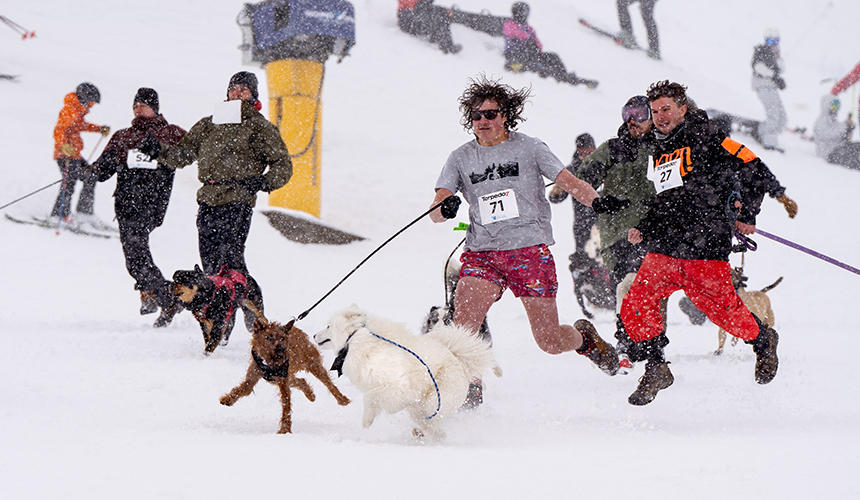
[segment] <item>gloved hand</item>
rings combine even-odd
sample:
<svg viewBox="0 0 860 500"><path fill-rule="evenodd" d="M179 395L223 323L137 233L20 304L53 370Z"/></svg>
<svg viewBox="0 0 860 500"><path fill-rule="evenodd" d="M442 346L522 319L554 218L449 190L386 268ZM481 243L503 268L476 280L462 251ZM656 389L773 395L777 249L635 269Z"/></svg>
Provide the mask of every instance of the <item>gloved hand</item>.
<svg viewBox="0 0 860 500"><path fill-rule="evenodd" d="M592 201L592 208L597 214L610 213L615 213L625 208L630 205L630 200L622 200L610 195L604 195Z"/></svg>
<svg viewBox="0 0 860 500"><path fill-rule="evenodd" d="M554 186L549 193L548 198L551 203L559 203L563 201L568 197L568 193L558 186Z"/></svg>
<svg viewBox="0 0 860 500"><path fill-rule="evenodd" d="M778 89L783 90L787 87L783 78L779 76L774 76L773 79L774 82L778 88Z"/></svg>
<svg viewBox="0 0 860 500"><path fill-rule="evenodd" d="M102 136L107 137L110 133L110 127L105 125L101 126L100 125L99 132L100 132Z"/></svg>
<svg viewBox="0 0 860 500"><path fill-rule="evenodd" d="M156 159L160 154L162 149L160 144L156 138L151 135L147 135L141 142L137 149L144 154L148 155L152 159Z"/></svg>
<svg viewBox="0 0 860 500"><path fill-rule="evenodd" d="M787 213L790 218L794 218L797 214L798 210L798 206L796 202L784 194L778 197L777 196L777 201L783 204L785 209Z"/></svg>
<svg viewBox="0 0 860 500"><path fill-rule="evenodd" d="M461 203L461 199L457 195L452 195L447 198L443 200L440 208L442 216L447 219L451 219L456 217L458 209Z"/></svg>
<svg viewBox="0 0 860 500"><path fill-rule="evenodd" d="M68 143L63 143L60 148L60 151L63 156L70 157L75 156L76 152L74 146Z"/></svg>
<svg viewBox="0 0 860 500"><path fill-rule="evenodd" d="M268 182L263 176L255 176L240 180L239 184L249 192L252 194L255 194L260 191L264 191L268 192L270 189Z"/></svg>

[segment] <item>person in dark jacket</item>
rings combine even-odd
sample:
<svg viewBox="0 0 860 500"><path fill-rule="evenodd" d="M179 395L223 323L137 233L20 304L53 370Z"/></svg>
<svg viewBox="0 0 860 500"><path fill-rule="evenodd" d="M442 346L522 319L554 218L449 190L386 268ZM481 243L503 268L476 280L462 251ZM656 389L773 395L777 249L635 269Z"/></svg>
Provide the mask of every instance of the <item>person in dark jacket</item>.
<svg viewBox="0 0 860 500"><path fill-rule="evenodd" d="M592 80L580 79L572 72L568 72L559 55L553 52L545 52L534 28L527 23L530 9L528 4L520 1L512 4L512 18L505 21L503 25L505 68L515 72L526 71L537 72L541 77L550 76L558 81L575 85L581 83L590 88L597 87L597 82Z"/></svg>
<svg viewBox="0 0 860 500"><path fill-rule="evenodd" d="M753 72L751 84L763 105L766 115L766 119L758 124L754 137L768 150L785 151L779 146L778 138L787 122L786 112L778 92L784 90L786 86L783 76L784 66L780 53L780 40L778 31L770 27L764 34L764 44L755 46L751 64Z"/></svg>
<svg viewBox="0 0 860 500"><path fill-rule="evenodd" d="M585 252L585 247L591 236L592 229L597 223L597 215L593 209L577 202L572 198L574 216L573 227L573 233L576 252ZM570 162L566 168L576 175L576 171L582 163L595 149L595 143L593 137L586 132L576 137L575 142L576 149ZM559 203L568 198L568 192L555 184L547 197L551 203Z"/></svg>
<svg viewBox="0 0 860 500"><path fill-rule="evenodd" d="M93 165L94 172L101 183L116 174L117 182L114 197L115 211L120 231L120 238L128 272L135 280L135 289L140 291L141 299L140 314L150 314L161 308L161 314L153 326L162 327L169 324L180 307L170 289L170 285L154 262L149 245L149 237L152 231L162 224L170 198L174 177L174 171L152 160L137 149L148 135L167 145L176 145L185 134L185 130L169 123L159 112L159 97L154 89L142 87L135 94L132 108L134 116L130 127L120 130L114 134L103 152Z"/></svg>
<svg viewBox="0 0 860 500"><path fill-rule="evenodd" d="M643 244L647 253L621 308L623 327L634 344L633 349L641 349L648 362L643 376L641 398L631 404L646 404L654 399L658 391L670 386L674 380L661 349L654 349L654 344L665 328L659 305L662 300L681 288L697 307L714 323L753 346L756 355L755 378L759 384L767 384L776 376L778 334L749 311L732 286L728 259L734 231L752 235L764 190L763 183L752 180L754 176L748 175L761 160L749 149L730 138L700 110L688 111L686 89L683 85L666 80L651 85L647 93L650 102L657 140L647 176L655 186L656 196L640 223L628 231L628 241L634 244Z"/></svg>
<svg viewBox="0 0 860 500"><path fill-rule="evenodd" d="M228 83L227 98L216 114L199 120L177 145L168 147L164 152L158 140L149 139L141 150L170 168L181 168L196 161L198 165L198 178L203 184L196 194L199 208L197 219L199 251L204 272L210 276L219 273L222 268L237 270L246 276L248 297L262 310L262 292L256 280L249 274L244 254L257 193L261 191L270 192L285 185L292 175L292 164L289 153L277 128L260 113L257 78L253 73L242 71L233 75ZM250 309L243 306L246 327L251 330L256 316Z"/></svg>
<svg viewBox="0 0 860 500"><path fill-rule="evenodd" d="M452 10L434 4L434 0L398 0L398 25L403 32L420 37L427 37L431 43L436 44L443 53L456 54L462 49L461 45L453 42L450 26Z"/></svg>

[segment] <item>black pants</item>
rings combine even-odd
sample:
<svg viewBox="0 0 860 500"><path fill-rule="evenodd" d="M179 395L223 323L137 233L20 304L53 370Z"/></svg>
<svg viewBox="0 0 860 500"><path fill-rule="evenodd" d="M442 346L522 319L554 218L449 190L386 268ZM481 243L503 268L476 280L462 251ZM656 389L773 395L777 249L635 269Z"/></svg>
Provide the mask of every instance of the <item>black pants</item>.
<svg viewBox="0 0 860 500"><path fill-rule="evenodd" d="M845 166L854 169L860 170L860 143L856 142L850 142L839 146L830 153L827 158L828 162Z"/></svg>
<svg viewBox="0 0 860 500"><path fill-rule="evenodd" d="M154 263L149 244L149 237L154 227L149 224L131 220L119 219L120 240L125 258L126 266L129 273L136 281L135 290L150 290L157 291L164 286L165 279L161 271Z"/></svg>
<svg viewBox="0 0 860 500"><path fill-rule="evenodd" d="M631 3L639 2L643 21L646 27L650 51L659 55L659 38L656 24L653 13L656 0L617 0L617 9L621 30L632 35L632 24L628 8Z"/></svg>
<svg viewBox="0 0 860 500"><path fill-rule="evenodd" d="M609 248L617 261L610 274L613 289L615 290L628 273L636 273L641 265L644 257L647 253L641 244L636 245L632 244L625 240L620 240Z"/></svg>
<svg viewBox="0 0 860 500"><path fill-rule="evenodd" d="M58 159L57 161L62 177L61 187L51 212L51 216L60 216L65 217L69 216L76 183L79 180L83 182L83 187L80 193L76 211L83 214L93 215L95 185L97 181L95 176L86 170L87 162L82 159Z"/></svg>
<svg viewBox="0 0 860 500"><path fill-rule="evenodd" d="M449 16L446 8L433 5L428 5L410 9L405 9L398 11L398 25L403 32L418 36L428 36L430 42L436 44L444 51L450 50L454 46L451 34Z"/></svg>
<svg viewBox="0 0 860 500"><path fill-rule="evenodd" d="M573 224L573 231L575 243L575 250L578 252L585 252L585 246L591 237L592 229L597 223L597 215L593 209L580 203L574 199L573 202L574 219Z"/></svg>
<svg viewBox="0 0 860 500"><path fill-rule="evenodd" d="M262 309L262 294L259 286L248 271L244 256L245 246L249 231L254 208L246 204L234 203L218 206L212 206L201 203L199 207L197 219L199 252L204 271L208 275L213 275L219 272L223 266L242 272L246 276L248 283L247 295Z"/></svg>

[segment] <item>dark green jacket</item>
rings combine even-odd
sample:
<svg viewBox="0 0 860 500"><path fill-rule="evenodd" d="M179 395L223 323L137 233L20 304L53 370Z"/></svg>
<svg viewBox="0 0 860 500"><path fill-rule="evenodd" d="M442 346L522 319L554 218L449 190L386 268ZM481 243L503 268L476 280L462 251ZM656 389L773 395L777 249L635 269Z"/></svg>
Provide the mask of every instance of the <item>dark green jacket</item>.
<svg viewBox="0 0 860 500"><path fill-rule="evenodd" d="M598 222L601 244L601 255L608 270L613 270L617 262L609 248L620 240L626 241L628 230L636 226L647 211L646 202L655 198L656 192L653 184L647 177L648 156L654 152L655 144L654 132L648 132L643 138L635 139L630 136L625 124L618 129L618 136L603 143L577 167L575 174L596 188L603 184L602 195L611 195L631 202L628 207L616 213L598 215Z"/></svg>
<svg viewBox="0 0 860 500"><path fill-rule="evenodd" d="M197 201L214 207L231 203L246 203L254 206L257 196L242 186L239 181L263 175L267 183L266 192L278 189L287 183L292 175L292 163L287 149L276 126L269 122L250 104L244 101L241 104L241 123L213 124L211 116L199 120L177 145L167 148L159 158L159 162L177 169L198 161L198 178L204 185L197 191Z"/></svg>

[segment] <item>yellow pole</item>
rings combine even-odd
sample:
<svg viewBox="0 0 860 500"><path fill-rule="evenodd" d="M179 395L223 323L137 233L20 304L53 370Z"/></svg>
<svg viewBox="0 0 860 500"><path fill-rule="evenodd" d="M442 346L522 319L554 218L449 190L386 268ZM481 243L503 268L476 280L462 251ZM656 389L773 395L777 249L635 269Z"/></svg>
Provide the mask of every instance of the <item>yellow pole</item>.
<svg viewBox="0 0 860 500"><path fill-rule="evenodd" d="M279 129L281 136L292 156L293 174L289 184L269 194L269 205L299 210L320 218L321 208L321 174L320 155L321 133L321 104L320 95L323 72L323 63L298 59L285 59L269 63L265 65L269 98L269 118Z"/></svg>

